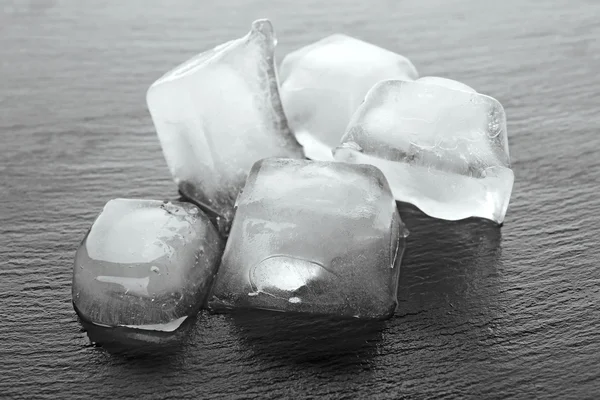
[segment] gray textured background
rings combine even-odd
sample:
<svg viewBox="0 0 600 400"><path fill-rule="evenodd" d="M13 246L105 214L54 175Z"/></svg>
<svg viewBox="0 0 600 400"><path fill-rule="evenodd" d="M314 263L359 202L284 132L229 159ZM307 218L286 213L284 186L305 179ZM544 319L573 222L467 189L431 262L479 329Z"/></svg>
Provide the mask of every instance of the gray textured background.
<svg viewBox="0 0 600 400"><path fill-rule="evenodd" d="M0 12L0 397L169 397L252 397L309 396L408 398L460 397L589 398L600 393L600 269L598 262L600 160L597 154L600 144L600 2L593 0L517 1L448 0L302 1L231 0L215 6L206 1L154 1L2 0ZM516 180L505 226L500 230L482 221L450 223L428 219L411 207L401 206L401 213L411 232L403 266L397 315L386 323L363 326L319 323L311 325L264 313L242 317L200 315L187 344L170 357L127 359L90 346L73 312L70 295L71 269L76 246L105 202L114 197L170 198L176 196L145 106L145 89L166 70L195 53L245 33L255 17L271 17L279 37L278 56L334 32L344 32L407 55L423 75L441 75L457 79L502 101L508 114L511 151Z"/></svg>

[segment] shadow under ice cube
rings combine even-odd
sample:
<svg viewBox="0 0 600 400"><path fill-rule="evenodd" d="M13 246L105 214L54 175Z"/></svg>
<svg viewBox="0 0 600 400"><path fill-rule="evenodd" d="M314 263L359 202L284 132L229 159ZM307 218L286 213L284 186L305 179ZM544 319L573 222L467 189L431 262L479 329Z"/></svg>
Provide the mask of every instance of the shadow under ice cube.
<svg viewBox="0 0 600 400"><path fill-rule="evenodd" d="M505 112L501 104L493 98L476 92L468 86L452 80L434 77L426 77L413 81L389 80L380 82L369 91L364 102L354 114L340 145L334 152L335 160L360 164L368 163L377 166L385 175L397 200L414 204L427 214L440 219L456 220L472 217L479 217L502 223L506 214L514 179L510 164Z"/></svg>
<svg viewBox="0 0 600 400"><path fill-rule="evenodd" d="M77 250L73 275L72 295L75 309L83 322L97 327L112 328L114 335L125 335L150 342L176 331L188 317L196 315L206 298L222 252L223 244L216 230L205 215L194 205L187 203L146 200L114 199L107 203Z"/></svg>
<svg viewBox="0 0 600 400"><path fill-rule="evenodd" d="M400 263L404 246L404 226L397 211L395 201L383 174L374 166L289 159L266 159L256 163L252 169L245 187L238 200L237 210L223 258L209 300L209 307L215 311L249 308L363 318L389 318L395 310Z"/></svg>
<svg viewBox="0 0 600 400"><path fill-rule="evenodd" d="M279 157L304 158L303 151L290 130L280 102L277 75L274 63L274 52L276 41L271 23L267 20L257 20L252 25L252 30L244 37L228 42L196 56L168 72L150 87L147 94L147 103L170 171L181 192L207 210L224 219L227 225L231 223L235 201L254 162L265 157Z"/></svg>
<svg viewBox="0 0 600 400"><path fill-rule="evenodd" d="M330 151L338 145L351 117L363 100L365 95L373 85L384 79L397 79L412 80L418 77L417 70L407 58L383 48L343 34L335 34L287 54L280 67L281 81L281 96L284 108L291 127L309 158L320 160L334 160Z"/></svg>

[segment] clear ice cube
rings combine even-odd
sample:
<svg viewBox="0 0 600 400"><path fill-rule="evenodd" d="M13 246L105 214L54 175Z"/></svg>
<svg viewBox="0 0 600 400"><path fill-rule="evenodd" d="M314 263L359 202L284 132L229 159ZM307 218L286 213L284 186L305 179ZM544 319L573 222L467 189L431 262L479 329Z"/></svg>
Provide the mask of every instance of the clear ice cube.
<svg viewBox="0 0 600 400"><path fill-rule="evenodd" d="M351 117L364 98L369 89L380 80L389 79L413 80L419 76L413 65L407 58L369 43L341 34L335 34L288 54L280 66L282 102L291 127L309 158L320 160L333 160L331 150L337 146Z"/></svg>
<svg viewBox="0 0 600 400"><path fill-rule="evenodd" d="M397 211L395 201L383 174L374 166L317 161L282 159L266 159L256 163L252 169L245 187L238 200L237 210L225 251L209 300L209 307L215 311L250 308L363 318L385 318L391 316L395 310L400 261L404 247L404 226Z"/></svg>
<svg viewBox="0 0 600 400"><path fill-rule="evenodd" d="M77 251L73 273L72 297L74 306L82 321L103 327L126 328L148 332L172 332L178 329L187 318L196 314L205 300L222 253L223 243L216 230L205 215L194 204L149 200L115 199L107 203L80 245Z"/></svg>
<svg viewBox="0 0 600 400"><path fill-rule="evenodd" d="M412 81L389 80L378 83L369 91L364 102L354 114L340 145L334 152L335 160L362 164L367 163L379 167L387 178L397 200L414 204L427 214L440 219L455 220L471 217L487 218L500 224L504 220L512 189L514 178L510 165L505 113L501 104L493 98L476 92L467 85L448 79L433 77L427 77Z"/></svg>
<svg viewBox="0 0 600 400"><path fill-rule="evenodd" d="M147 94L147 103L170 171L181 192L208 210L230 222L233 216L234 203L251 167L257 160L268 157L304 158L303 150L290 131L279 97L278 81L274 60L274 50L276 41L271 23L267 19L253 22L251 31L244 37L228 42L196 56L168 72L150 87Z"/></svg>

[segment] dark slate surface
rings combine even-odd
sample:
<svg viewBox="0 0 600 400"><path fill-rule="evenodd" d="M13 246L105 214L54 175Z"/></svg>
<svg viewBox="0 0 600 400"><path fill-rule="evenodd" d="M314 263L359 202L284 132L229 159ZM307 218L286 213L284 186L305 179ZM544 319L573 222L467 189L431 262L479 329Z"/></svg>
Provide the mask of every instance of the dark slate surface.
<svg viewBox="0 0 600 400"><path fill-rule="evenodd" d="M229 1L219 5L189 0L175 3L153 1L3 0L0 15L0 398L221 398L306 397L449 398L593 398L600 393L600 269L598 262L600 163L599 159L600 57L600 2L593 0L516 1L446 0L364 1ZM411 232L403 266L397 316L381 324L362 324L299 321L285 316L260 313L240 316L199 316L187 341L173 354L147 358L124 358L91 346L72 309L70 295L71 271L75 248L104 203L114 197L172 198L176 196L145 106L145 90L162 72L196 52L245 33L254 18L270 16L279 35L278 59L291 50L339 30L411 57L421 74L454 77L500 100L508 113L511 151L516 178L511 204L502 230L482 221L446 222L429 219L407 205L400 210Z"/></svg>

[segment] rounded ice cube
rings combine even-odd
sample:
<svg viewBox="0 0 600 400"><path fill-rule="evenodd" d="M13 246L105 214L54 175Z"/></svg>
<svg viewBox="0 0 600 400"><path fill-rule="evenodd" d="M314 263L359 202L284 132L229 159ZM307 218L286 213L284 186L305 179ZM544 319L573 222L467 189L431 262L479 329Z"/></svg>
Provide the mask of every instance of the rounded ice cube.
<svg viewBox="0 0 600 400"><path fill-rule="evenodd" d="M332 162L282 159L266 159L256 163L238 200L238 209L209 301L209 307L215 311L250 308L361 318L388 318L395 311L400 262L404 246L403 225L396 208L396 204L385 177L376 167Z"/></svg>
<svg viewBox="0 0 600 400"><path fill-rule="evenodd" d="M128 328L146 332L173 332L189 317L197 313L205 299L219 262L223 247L222 240L208 218L194 204L151 200L115 199L108 202L88 232L77 250L73 274L72 294L75 310L84 322L107 328Z"/></svg>
<svg viewBox="0 0 600 400"><path fill-rule="evenodd" d="M274 54L276 42L273 28L269 20L257 20L252 25L252 29L246 36L231 41L199 54L168 72L151 85L147 93L147 104L170 172L181 193L224 221L222 232L225 235L233 218L234 203L254 162L265 157L304 158L303 150L290 131L281 103Z"/></svg>
<svg viewBox="0 0 600 400"><path fill-rule="evenodd" d="M353 113L363 100L365 95L374 84L383 79L415 79L419 76L412 63L405 57L361 40L341 34L335 34L292 52L285 57L280 68L282 101L289 123L299 142L303 145L307 157L318 160L332 160L331 150L337 146Z"/></svg>
<svg viewBox="0 0 600 400"><path fill-rule="evenodd" d="M426 77L414 81L388 80L380 82L369 91L364 102L357 110L349 124L340 145L334 151L334 158L339 161L371 164L380 168L386 176L397 200L414 204L427 214L436 218L455 220L471 217L486 218L501 224L504 220L512 189L514 178L510 165L505 113L501 104L494 98L478 93L467 85L449 79L434 77Z"/></svg>

